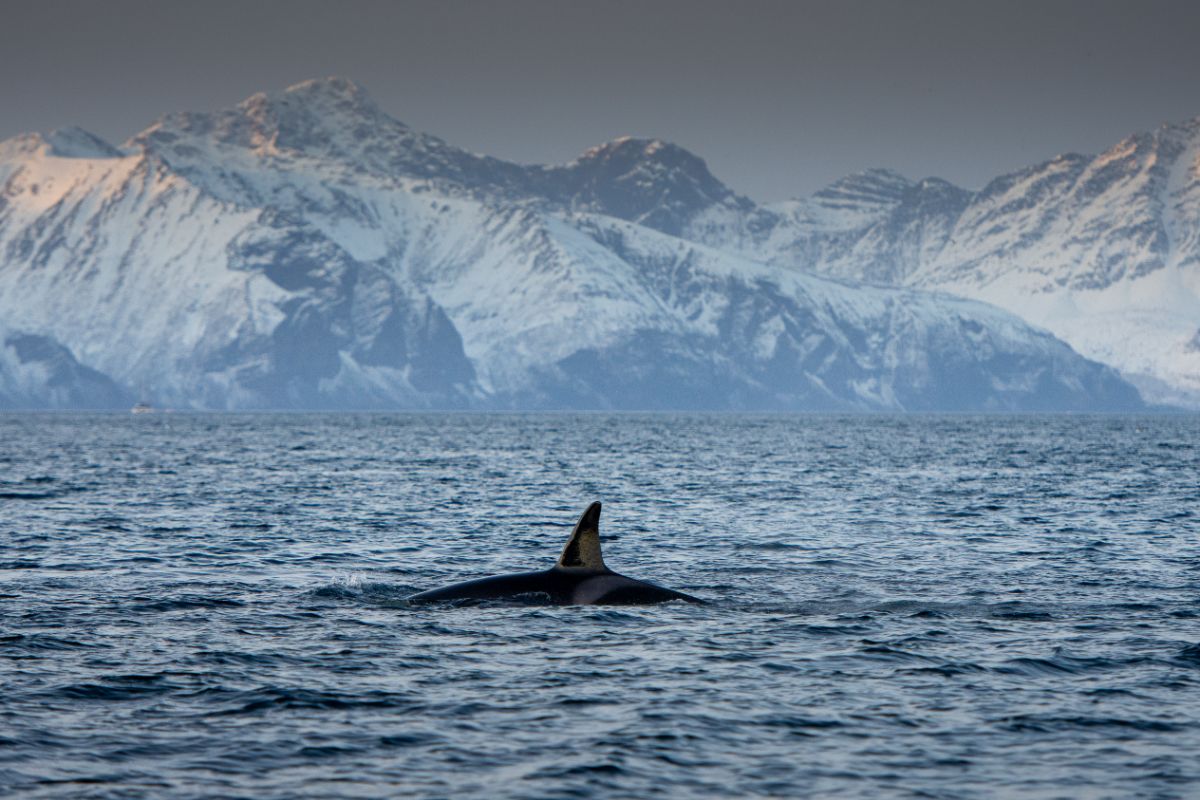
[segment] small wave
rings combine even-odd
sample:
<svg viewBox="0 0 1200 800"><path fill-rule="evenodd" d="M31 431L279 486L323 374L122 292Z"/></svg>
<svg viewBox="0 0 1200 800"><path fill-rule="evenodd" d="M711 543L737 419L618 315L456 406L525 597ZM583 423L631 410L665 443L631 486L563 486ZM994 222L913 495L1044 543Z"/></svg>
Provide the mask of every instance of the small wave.
<svg viewBox="0 0 1200 800"><path fill-rule="evenodd" d="M1158 517L1153 518L1149 521L1159 524L1169 524L1182 519L1191 519L1195 513L1187 509L1181 509L1173 512L1164 514Z"/></svg>
<svg viewBox="0 0 1200 800"><path fill-rule="evenodd" d="M56 478L46 475L33 475L18 481L0 481L0 500L33 500L57 498L79 490L76 486L66 484L53 486L59 482Z"/></svg>
<svg viewBox="0 0 1200 800"><path fill-rule="evenodd" d="M239 530L247 530L268 531L272 529L274 525L264 522L234 522L229 524L228 528Z"/></svg>
<svg viewBox="0 0 1200 800"><path fill-rule="evenodd" d="M906 668L899 671L905 674L935 674L945 678L968 674L976 674L987 671L985 667L971 662L954 662L930 666Z"/></svg>
<svg viewBox="0 0 1200 800"><path fill-rule="evenodd" d="M871 610L888 614L906 614L910 617L923 618L939 618L955 616L961 614L965 609L961 606L956 604L936 603L911 600L896 600L876 604L871 606Z"/></svg>
<svg viewBox="0 0 1200 800"><path fill-rule="evenodd" d="M926 656L902 650L879 644L871 644L861 649L858 655L867 657L873 660L878 660L899 662L924 661L931 660Z"/></svg>
<svg viewBox="0 0 1200 800"><path fill-rule="evenodd" d="M1031 658L1024 657L1010 660L999 666L992 668L995 672L1003 674L1014 674L1032 677L1037 676L1076 674L1077 670L1068 665L1061 664L1051 659Z"/></svg>
<svg viewBox="0 0 1200 800"><path fill-rule="evenodd" d="M604 763L600 764L585 764L566 767L543 767L534 772L530 777L536 780L556 780L566 778L596 776L615 776L625 774L625 768L615 764Z"/></svg>
<svg viewBox="0 0 1200 800"><path fill-rule="evenodd" d="M124 517L109 515L103 515L85 520L85 524L98 526L100 530L115 532L130 532L133 530L129 526L130 520Z"/></svg>
<svg viewBox="0 0 1200 800"><path fill-rule="evenodd" d="M381 736L379 739L379 745L383 747L394 748L399 748L420 747L428 745L439 740L439 738L431 734L423 733L410 733L406 734L398 734Z"/></svg>
<svg viewBox="0 0 1200 800"><path fill-rule="evenodd" d="M46 634L35 633L31 634L20 634L0 635L0 652L7 650L22 652L64 651L77 649L98 647L94 645L77 640L62 638Z"/></svg>
<svg viewBox="0 0 1200 800"><path fill-rule="evenodd" d="M1153 732L1178 732L1184 730L1184 725L1160 720L1130 719L1115 717L1102 717L1019 715L1005 719L1002 726L1014 732L1026 732L1047 733L1073 731L1096 728L1114 728Z"/></svg>
<svg viewBox="0 0 1200 800"><path fill-rule="evenodd" d="M790 731L813 730L825 730L843 727L844 723L839 720L787 715L788 716L774 716L758 720L757 724L766 727L773 727L786 729Z"/></svg>
<svg viewBox="0 0 1200 800"><path fill-rule="evenodd" d="M200 651L189 658L189 662L194 661L204 664L226 666L231 665L260 667L271 665L302 664L305 659L276 652L201 651Z"/></svg>
<svg viewBox="0 0 1200 800"><path fill-rule="evenodd" d="M1196 668L1200 668L1200 642L1182 647L1174 656L1174 660L1184 665Z"/></svg>
<svg viewBox="0 0 1200 800"><path fill-rule="evenodd" d="M1096 697L1137 697L1136 693L1127 689L1115 687L1098 687L1100 688L1091 689L1084 692L1086 695Z"/></svg>
<svg viewBox="0 0 1200 800"><path fill-rule="evenodd" d="M223 598L194 596L185 596L176 598L167 598L155 600L146 600L130 606L129 610L139 612L163 612L209 608L233 608L246 606L244 602L237 600Z"/></svg>
<svg viewBox="0 0 1200 800"><path fill-rule="evenodd" d="M111 682L106 684L92 683L79 683L60 686L43 693L44 698L67 699L75 701L98 701L115 702L139 699L150 696L168 693L178 688L173 684L164 681L162 674L150 676L125 676L109 679Z"/></svg>
<svg viewBox="0 0 1200 800"><path fill-rule="evenodd" d="M1035 677L1059 675L1073 675L1117 669L1144 663L1149 659L1142 657L1119 659L1103 657L1085 657L1073 656L1057 652L1052 658L1021 657L1013 659L993 668L993 671L1003 674L1014 674Z"/></svg>
<svg viewBox="0 0 1200 800"><path fill-rule="evenodd" d="M1111 606L1112 609L1123 611L1142 612L1157 612L1161 610L1161 606L1155 603L1135 602L1127 602L1125 603L1118 603Z"/></svg>
<svg viewBox="0 0 1200 800"><path fill-rule="evenodd" d="M871 628L861 625L832 625L812 624L797 626L798 630L805 634L814 636L836 638L847 636L860 636L870 632Z"/></svg>
<svg viewBox="0 0 1200 800"><path fill-rule="evenodd" d="M919 619L926 618L948 618L952 615L943 609L931 608L924 608L910 614L910 617Z"/></svg>
<svg viewBox="0 0 1200 800"><path fill-rule="evenodd" d="M316 746L310 745L299 748L295 754L296 757L305 761L312 759L337 758L351 755L362 752L362 748L354 748L331 745Z"/></svg>
<svg viewBox="0 0 1200 800"><path fill-rule="evenodd" d="M733 544L734 550L771 551L783 551L801 549L811 549L797 543L784 541L772 541L768 542L741 542Z"/></svg>
<svg viewBox="0 0 1200 800"><path fill-rule="evenodd" d="M334 584L311 590L307 593L310 597L325 599L337 599L356 598L361 597L363 593L360 588L341 584Z"/></svg>
<svg viewBox="0 0 1200 800"><path fill-rule="evenodd" d="M48 499L63 496L66 492L56 491L30 491L8 490L6 491L0 491L0 500L27 500Z"/></svg>
<svg viewBox="0 0 1200 800"><path fill-rule="evenodd" d="M419 702L407 695L379 691L362 693L355 695L297 688L269 687L255 690L231 693L232 706L221 710L212 712L211 716L226 716L256 713L281 709L294 710L303 709L332 710L374 708L403 709L410 710L419 707Z"/></svg>
<svg viewBox="0 0 1200 800"><path fill-rule="evenodd" d="M373 602L385 602L392 603L407 597L419 590L410 586L378 581L368 581L357 575L351 576L305 592L308 597L329 600L355 600Z"/></svg>
<svg viewBox="0 0 1200 800"><path fill-rule="evenodd" d="M1014 604L998 604L990 607L989 611L992 618L1003 620L1044 621L1055 621L1055 615L1041 608L1013 603Z"/></svg>

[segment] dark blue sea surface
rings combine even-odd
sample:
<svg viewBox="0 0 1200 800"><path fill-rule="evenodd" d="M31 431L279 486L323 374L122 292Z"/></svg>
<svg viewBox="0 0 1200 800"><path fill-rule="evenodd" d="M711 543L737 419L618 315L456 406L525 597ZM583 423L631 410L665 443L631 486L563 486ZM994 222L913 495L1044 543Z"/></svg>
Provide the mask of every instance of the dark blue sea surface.
<svg viewBox="0 0 1200 800"><path fill-rule="evenodd" d="M681 798L704 797L1163 798L1200 796L1200 417L885 417L686 415L0 415L0 795L23 797L178 797ZM606 559L612 568L711 600L649 607L408 606L406 595L460 579L551 566L579 512L599 498Z"/></svg>

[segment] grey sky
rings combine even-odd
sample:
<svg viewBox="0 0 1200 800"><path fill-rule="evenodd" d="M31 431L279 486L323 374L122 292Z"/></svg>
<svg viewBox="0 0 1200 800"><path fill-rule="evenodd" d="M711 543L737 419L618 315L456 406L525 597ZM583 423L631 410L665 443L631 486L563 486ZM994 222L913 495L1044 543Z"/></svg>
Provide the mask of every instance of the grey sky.
<svg viewBox="0 0 1200 800"><path fill-rule="evenodd" d="M0 1L0 138L74 123L119 142L166 111L221 108L261 89L277 89L307 78L339 73L363 83L385 109L410 125L474 150L523 162L563 162L593 144L625 134L666 138L694 150L733 188L762 201L807 194L841 175L871 166L889 166L913 177L937 175L972 188L1002 172L1069 151L1093 152L1158 123L1200 116L1200 2L967 2L705 2L312 2L308 0L37 2Z"/></svg>

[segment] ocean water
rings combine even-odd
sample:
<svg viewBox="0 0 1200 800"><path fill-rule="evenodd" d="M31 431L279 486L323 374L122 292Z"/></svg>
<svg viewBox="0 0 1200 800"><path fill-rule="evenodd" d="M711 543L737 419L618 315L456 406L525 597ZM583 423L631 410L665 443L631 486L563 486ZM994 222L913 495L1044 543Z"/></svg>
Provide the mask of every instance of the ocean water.
<svg viewBox="0 0 1200 800"><path fill-rule="evenodd" d="M887 417L687 415L0 415L0 796L93 798L171 797L686 798L700 797L1147 798L1200 797L1200 417ZM578 513L595 498L605 502L601 528L610 567L711 601L650 607L408 606L406 595L453 581L552 565Z"/></svg>

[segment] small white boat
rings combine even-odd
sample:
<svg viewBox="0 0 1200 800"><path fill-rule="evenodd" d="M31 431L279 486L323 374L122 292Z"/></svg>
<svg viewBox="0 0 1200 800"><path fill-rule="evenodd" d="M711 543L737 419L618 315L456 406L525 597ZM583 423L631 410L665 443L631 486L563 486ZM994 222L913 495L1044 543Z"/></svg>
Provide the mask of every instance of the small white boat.
<svg viewBox="0 0 1200 800"><path fill-rule="evenodd" d="M139 402L131 408L131 414L145 414L152 413L155 411L154 407L147 403L143 402Z"/></svg>

